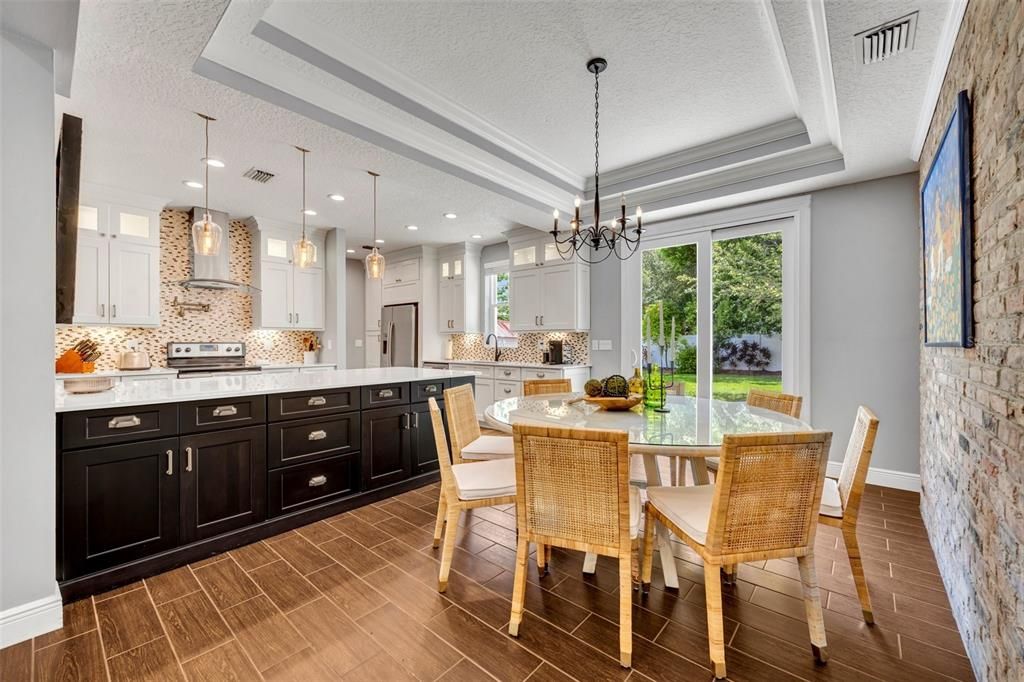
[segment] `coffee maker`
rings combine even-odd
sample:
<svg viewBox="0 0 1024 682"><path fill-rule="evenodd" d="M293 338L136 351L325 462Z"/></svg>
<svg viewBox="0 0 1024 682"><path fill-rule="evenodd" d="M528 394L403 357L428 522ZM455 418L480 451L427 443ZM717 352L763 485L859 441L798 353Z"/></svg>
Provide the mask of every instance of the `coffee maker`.
<svg viewBox="0 0 1024 682"><path fill-rule="evenodd" d="M548 341L548 348L543 355L543 362L546 364L565 364L564 353L564 348L563 341L553 339Z"/></svg>

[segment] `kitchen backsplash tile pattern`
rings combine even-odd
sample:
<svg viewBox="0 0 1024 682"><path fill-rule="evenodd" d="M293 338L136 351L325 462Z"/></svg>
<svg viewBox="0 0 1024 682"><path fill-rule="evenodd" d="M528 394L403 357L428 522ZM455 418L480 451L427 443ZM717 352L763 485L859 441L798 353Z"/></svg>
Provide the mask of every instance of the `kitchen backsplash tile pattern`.
<svg viewBox="0 0 1024 682"><path fill-rule="evenodd" d="M501 348L501 360L509 362L522 362L527 363L542 362L542 350L538 349L538 342L546 348L547 340L560 339L564 342L565 352L568 356L567 364L589 364L589 332L524 333L520 332L516 348ZM483 334L452 334L453 346L453 360L492 360L494 356L493 346L485 346Z"/></svg>
<svg viewBox="0 0 1024 682"><path fill-rule="evenodd" d="M101 346L102 355L96 362L96 370L116 369L117 354L133 342L142 350L147 351L154 366L164 366L166 361L166 344L170 341L196 342L201 341L244 341L247 346L247 361L252 362L290 363L302 361L302 342L311 332L253 329L252 300L250 295L232 291L187 290L177 283L188 277L190 228L188 212L166 208L161 214L160 255L161 283L161 326L157 328L134 328L91 326L60 326L55 331L55 357L84 338L91 338ZM231 277L237 281L252 284L252 245L251 234L240 221L231 221L229 231ZM181 301L210 304L209 312L187 312L182 318L170 304L176 297Z"/></svg>

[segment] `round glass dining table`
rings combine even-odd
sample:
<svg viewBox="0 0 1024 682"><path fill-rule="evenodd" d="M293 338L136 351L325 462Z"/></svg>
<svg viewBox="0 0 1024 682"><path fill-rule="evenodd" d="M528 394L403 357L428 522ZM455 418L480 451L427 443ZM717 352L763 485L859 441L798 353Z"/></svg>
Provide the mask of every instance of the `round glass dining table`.
<svg viewBox="0 0 1024 682"><path fill-rule="evenodd" d="M657 460L660 455L690 460L695 484L707 484L710 480L701 458L717 456L724 434L776 433L808 431L813 427L798 419L766 409L748 406L745 402L733 402L684 396L667 396L666 402L667 413L639 405L627 411L607 411L580 400L581 393L562 393L510 398L496 402L484 410L485 421L493 428L509 433L516 423L564 427L620 430L628 433L631 452L643 457L647 486L663 485ZM656 529L660 557L666 586L678 589L677 573L667 530L659 524ZM584 572L593 573L596 568L596 556L588 554L584 562Z"/></svg>

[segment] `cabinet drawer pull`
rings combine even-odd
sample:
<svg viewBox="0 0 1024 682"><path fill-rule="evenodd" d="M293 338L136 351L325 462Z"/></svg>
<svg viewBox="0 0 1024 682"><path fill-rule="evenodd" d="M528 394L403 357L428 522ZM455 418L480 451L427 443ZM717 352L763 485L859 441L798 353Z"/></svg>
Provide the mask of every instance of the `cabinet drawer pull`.
<svg viewBox="0 0 1024 682"><path fill-rule="evenodd" d="M432 385L428 385L424 388L424 392L428 394L436 394L438 390L438 386L436 385L430 384Z"/></svg>
<svg viewBox="0 0 1024 682"><path fill-rule="evenodd" d="M238 411L234 405L228 405L226 406L219 406L214 409L212 413L214 417L231 416L237 415Z"/></svg>
<svg viewBox="0 0 1024 682"><path fill-rule="evenodd" d="M507 387L505 388L504 389L504 393L509 394L512 392L512 389Z"/></svg>
<svg viewBox="0 0 1024 682"><path fill-rule="evenodd" d="M167 469L165 473L169 476L173 475L173 450L167 450L166 452L168 459Z"/></svg>
<svg viewBox="0 0 1024 682"><path fill-rule="evenodd" d="M139 417L135 415L121 415L113 418L108 422L108 428L113 429L119 429L136 427L142 424Z"/></svg>
<svg viewBox="0 0 1024 682"><path fill-rule="evenodd" d="M309 479L308 484L309 487L317 487L325 485L327 482L327 477L324 475L318 475Z"/></svg>
<svg viewBox="0 0 1024 682"><path fill-rule="evenodd" d="M315 396L310 398L307 402L308 406L322 406L326 405L326 399L321 396Z"/></svg>
<svg viewBox="0 0 1024 682"><path fill-rule="evenodd" d="M503 373L506 376L511 376L511 371L509 370L504 370Z"/></svg>
<svg viewBox="0 0 1024 682"><path fill-rule="evenodd" d="M543 372L537 372L536 375L539 378L543 378L547 375Z"/></svg>
<svg viewBox="0 0 1024 682"><path fill-rule="evenodd" d="M186 465L185 469L188 473L192 471L192 447L186 447Z"/></svg>
<svg viewBox="0 0 1024 682"><path fill-rule="evenodd" d="M377 392L377 398L390 398L394 396L393 390L389 389L383 389Z"/></svg>
<svg viewBox="0 0 1024 682"><path fill-rule="evenodd" d="M311 441L324 440L327 436L326 431L321 429L313 431L308 434L308 440Z"/></svg>

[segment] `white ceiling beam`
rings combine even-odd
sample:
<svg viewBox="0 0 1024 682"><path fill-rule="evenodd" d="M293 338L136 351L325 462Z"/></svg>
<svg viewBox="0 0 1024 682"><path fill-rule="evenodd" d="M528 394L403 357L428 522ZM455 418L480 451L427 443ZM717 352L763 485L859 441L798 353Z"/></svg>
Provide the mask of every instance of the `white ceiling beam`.
<svg viewBox="0 0 1024 682"><path fill-rule="evenodd" d="M910 156L914 162L919 161L948 67L967 5L967 0L953 0L948 9L938 41L914 135L911 143Z"/></svg>
<svg viewBox="0 0 1024 682"><path fill-rule="evenodd" d="M837 149L842 150L841 136L835 83L824 0L808 0L808 8L811 24L811 31L821 90L826 124L830 140Z"/></svg>

